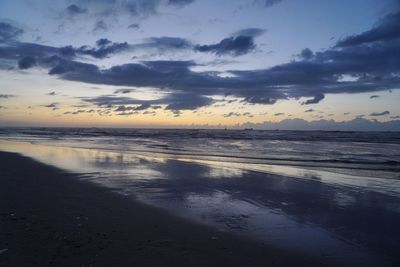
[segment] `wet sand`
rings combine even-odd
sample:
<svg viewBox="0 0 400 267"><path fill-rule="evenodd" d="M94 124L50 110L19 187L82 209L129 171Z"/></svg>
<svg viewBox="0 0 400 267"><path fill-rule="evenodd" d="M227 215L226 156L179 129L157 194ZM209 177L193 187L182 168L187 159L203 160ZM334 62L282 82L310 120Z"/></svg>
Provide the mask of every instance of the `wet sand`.
<svg viewBox="0 0 400 267"><path fill-rule="evenodd" d="M80 181L78 176L12 153L0 152L0 266L334 266L325 259L309 257L271 247L261 243L222 233L208 227L194 224L169 214L164 211L144 204L88 182Z"/></svg>

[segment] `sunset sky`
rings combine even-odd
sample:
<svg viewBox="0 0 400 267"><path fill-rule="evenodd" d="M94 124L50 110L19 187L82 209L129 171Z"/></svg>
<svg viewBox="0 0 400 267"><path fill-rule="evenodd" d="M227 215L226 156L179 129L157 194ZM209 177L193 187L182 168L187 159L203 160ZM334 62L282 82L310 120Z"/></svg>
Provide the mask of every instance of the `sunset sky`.
<svg viewBox="0 0 400 267"><path fill-rule="evenodd" d="M246 123L276 122L289 119L349 121L358 118L382 121L398 120L400 115L400 57L400 0L342 0L332 1L310 0L149 0L1 0L0 5L0 126L81 126L158 127L221 125L229 127Z"/></svg>

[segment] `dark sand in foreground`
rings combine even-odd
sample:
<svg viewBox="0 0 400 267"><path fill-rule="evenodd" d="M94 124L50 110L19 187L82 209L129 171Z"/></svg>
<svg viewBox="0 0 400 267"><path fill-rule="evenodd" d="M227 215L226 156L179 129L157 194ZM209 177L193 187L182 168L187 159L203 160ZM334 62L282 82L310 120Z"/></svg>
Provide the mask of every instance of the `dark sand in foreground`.
<svg viewBox="0 0 400 267"><path fill-rule="evenodd" d="M0 266L215 266L333 266L322 259L317 259L277 249L261 243L250 241L185 221L159 209L148 206L87 182L79 181L77 176L34 161L16 154L0 152Z"/></svg>

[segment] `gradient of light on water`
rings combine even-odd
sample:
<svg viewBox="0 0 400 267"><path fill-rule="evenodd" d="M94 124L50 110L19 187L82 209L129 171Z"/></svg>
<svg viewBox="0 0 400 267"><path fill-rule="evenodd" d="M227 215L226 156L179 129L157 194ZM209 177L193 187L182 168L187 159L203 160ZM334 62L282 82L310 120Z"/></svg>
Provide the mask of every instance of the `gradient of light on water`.
<svg viewBox="0 0 400 267"><path fill-rule="evenodd" d="M165 153L161 151L148 150L139 152L133 150L72 148L68 145L77 145L75 141L59 139L55 141L38 139L33 145L28 142L0 141L0 149L17 152L54 166L81 174L81 178L109 187L119 193L136 198L148 204L159 206L185 218L214 226L224 231L229 231L248 236L281 247L333 258L349 264L382 265L382 259L395 259L400 246L398 242L400 234L397 226L400 221L400 184L395 166L390 164L385 168L359 171L354 168L341 167L337 162L334 168L323 166L301 166L286 164L276 165L264 160L235 157L205 156L197 156L193 153Z"/></svg>

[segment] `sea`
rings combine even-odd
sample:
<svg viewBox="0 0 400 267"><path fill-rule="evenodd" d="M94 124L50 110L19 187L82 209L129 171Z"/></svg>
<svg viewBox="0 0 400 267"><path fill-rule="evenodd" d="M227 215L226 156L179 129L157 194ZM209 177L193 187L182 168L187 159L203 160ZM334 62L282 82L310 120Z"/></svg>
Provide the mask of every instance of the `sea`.
<svg viewBox="0 0 400 267"><path fill-rule="evenodd" d="M180 129L50 128L0 128L0 150L15 152L69 172L77 173L79 178L109 188L115 192L149 205L164 209L175 215L189 220L284 249L326 258L345 265L368 266L400 266L400 132L339 132L317 131L291 131Z"/></svg>

